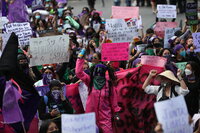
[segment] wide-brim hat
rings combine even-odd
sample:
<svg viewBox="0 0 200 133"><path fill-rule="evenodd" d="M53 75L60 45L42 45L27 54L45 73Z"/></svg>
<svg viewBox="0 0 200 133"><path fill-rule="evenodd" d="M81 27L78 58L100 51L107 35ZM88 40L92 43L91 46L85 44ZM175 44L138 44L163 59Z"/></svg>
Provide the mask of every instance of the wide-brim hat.
<svg viewBox="0 0 200 133"><path fill-rule="evenodd" d="M172 71L168 70L167 70L163 72L158 75L157 75L156 79L158 79L158 80L162 77L164 77L173 81L179 84L180 82L179 81L175 76Z"/></svg>

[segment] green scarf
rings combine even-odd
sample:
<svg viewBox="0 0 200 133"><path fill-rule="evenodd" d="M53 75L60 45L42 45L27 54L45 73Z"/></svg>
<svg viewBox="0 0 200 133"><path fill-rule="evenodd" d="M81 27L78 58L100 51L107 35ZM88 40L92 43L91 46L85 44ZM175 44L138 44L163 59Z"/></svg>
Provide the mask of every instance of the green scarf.
<svg viewBox="0 0 200 133"><path fill-rule="evenodd" d="M104 77L99 76L95 76L93 80L93 85L95 89L100 90L103 88L106 83L106 78Z"/></svg>

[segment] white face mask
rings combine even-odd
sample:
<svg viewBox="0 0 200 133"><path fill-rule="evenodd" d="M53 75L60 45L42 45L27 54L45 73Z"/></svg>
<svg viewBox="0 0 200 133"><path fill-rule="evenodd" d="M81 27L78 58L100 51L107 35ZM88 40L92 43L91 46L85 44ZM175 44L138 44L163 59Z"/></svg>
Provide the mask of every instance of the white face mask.
<svg viewBox="0 0 200 133"><path fill-rule="evenodd" d="M188 76L192 74L192 71L188 69L185 69L185 75Z"/></svg>

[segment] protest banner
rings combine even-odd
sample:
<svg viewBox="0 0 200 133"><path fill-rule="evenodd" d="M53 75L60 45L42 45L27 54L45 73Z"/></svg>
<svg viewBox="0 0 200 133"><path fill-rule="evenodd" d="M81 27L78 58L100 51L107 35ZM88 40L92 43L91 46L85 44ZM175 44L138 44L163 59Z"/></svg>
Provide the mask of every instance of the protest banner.
<svg viewBox="0 0 200 133"><path fill-rule="evenodd" d="M61 35L59 36L54 36L35 38L31 38L30 41L30 53L32 56L32 58L30 60L30 65L33 66L45 64L49 64L58 63L68 62L69 60L69 51L68 53L69 45L69 37L66 35Z"/></svg>
<svg viewBox="0 0 200 133"><path fill-rule="evenodd" d="M116 125L115 123L116 128L114 128L116 133L148 133L152 131L153 123L151 122L156 120L156 117L154 111L154 103L156 100L156 96L147 94L142 90L142 86L147 77L148 77L150 70L155 69L158 73L162 72L165 68L142 65L143 66L126 70L124 71L120 71L116 73L117 79L117 84L115 88L117 92L118 98L117 96L118 105L119 105L121 109L119 114L120 120L116 121ZM153 78L152 83L154 85L158 85L159 83L155 80Z"/></svg>
<svg viewBox="0 0 200 133"><path fill-rule="evenodd" d="M136 46L137 51L144 52L145 48L147 45L148 44L140 44Z"/></svg>
<svg viewBox="0 0 200 133"><path fill-rule="evenodd" d="M27 45L29 45L29 41L31 36L32 36L32 28L30 27L30 23L26 22L22 23L9 23L4 25L6 32L7 33L11 34L13 32L18 36L19 44L22 48L23 47Z"/></svg>
<svg viewBox="0 0 200 133"><path fill-rule="evenodd" d="M157 22L154 30L156 35L162 38L164 38L165 28L176 28L177 26L177 22Z"/></svg>
<svg viewBox="0 0 200 133"><path fill-rule="evenodd" d="M96 126L95 113L88 113L84 114L74 115L66 114L62 114L61 117L62 129L62 133L96 133Z"/></svg>
<svg viewBox="0 0 200 133"><path fill-rule="evenodd" d="M177 16L176 5L157 5L157 9L158 13L157 11L157 17L160 18L176 18Z"/></svg>
<svg viewBox="0 0 200 133"><path fill-rule="evenodd" d="M186 104L183 96L180 96L167 100L161 102L157 102L154 104L157 117L158 121L162 124L162 127L164 131L164 133L192 133L193 129L192 128L189 124L189 116Z"/></svg>
<svg viewBox="0 0 200 133"><path fill-rule="evenodd" d="M128 7L116 6L112 6L112 18L116 19L120 19L133 18L138 18L139 16L139 7Z"/></svg>
<svg viewBox="0 0 200 133"><path fill-rule="evenodd" d="M102 44L102 52L101 50L102 54L101 52L102 56L102 61L121 61L128 60L129 56L129 43L106 43Z"/></svg>
<svg viewBox="0 0 200 133"><path fill-rule="evenodd" d="M198 23L198 12L197 7L198 7L197 3L193 2L195 3L187 3L186 6L186 12L187 24L190 25L197 25Z"/></svg>
<svg viewBox="0 0 200 133"><path fill-rule="evenodd" d="M164 42L164 48L170 48L170 46L168 42L168 40L172 37L173 37L175 32L181 29L180 27L176 28L165 28Z"/></svg>
<svg viewBox="0 0 200 133"><path fill-rule="evenodd" d="M185 67L187 63L188 62L178 62L180 63L176 63L177 68L181 70L182 72L183 73L185 69Z"/></svg>
<svg viewBox="0 0 200 133"><path fill-rule="evenodd" d="M84 110L86 110L86 103L88 95L88 87L82 82L80 83L79 84L79 92L82 103Z"/></svg>
<svg viewBox="0 0 200 133"><path fill-rule="evenodd" d="M137 19L129 19L127 22L123 19L106 19L106 31L108 31L108 32L107 36L109 40L112 40L110 41L114 43L125 42L131 42L133 38L138 36L138 30Z"/></svg>
<svg viewBox="0 0 200 133"><path fill-rule="evenodd" d="M192 33L194 45L195 47L195 52L200 52L200 32L196 32L198 33Z"/></svg>
<svg viewBox="0 0 200 133"><path fill-rule="evenodd" d="M163 57L155 56L144 55L142 56L141 57L141 64L144 65L148 65L158 67L164 67L167 61L167 59Z"/></svg>

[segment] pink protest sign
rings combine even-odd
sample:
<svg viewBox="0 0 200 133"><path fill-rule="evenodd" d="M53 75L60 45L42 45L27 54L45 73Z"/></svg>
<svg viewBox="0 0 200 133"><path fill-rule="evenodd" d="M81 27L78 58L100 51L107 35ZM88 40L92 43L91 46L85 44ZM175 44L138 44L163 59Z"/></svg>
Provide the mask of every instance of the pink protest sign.
<svg viewBox="0 0 200 133"><path fill-rule="evenodd" d="M105 43L103 44L102 45L102 61L121 61L128 60L129 55L128 51L129 53L129 43Z"/></svg>
<svg viewBox="0 0 200 133"><path fill-rule="evenodd" d="M116 6L112 6L112 18L120 19L133 18L138 18L139 16L139 7L128 7Z"/></svg>
<svg viewBox="0 0 200 133"><path fill-rule="evenodd" d="M165 28L176 28L178 24L176 23L178 22L157 22L154 30L156 35L162 38L164 38L165 30Z"/></svg>
<svg viewBox="0 0 200 133"><path fill-rule="evenodd" d="M151 56L145 55L141 57L141 64L144 65L148 65L158 67L164 67L167 61L167 59L163 57L155 56Z"/></svg>

